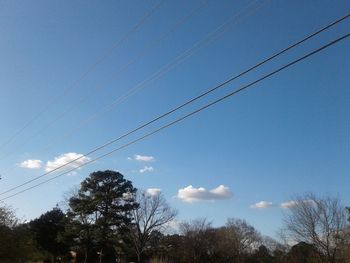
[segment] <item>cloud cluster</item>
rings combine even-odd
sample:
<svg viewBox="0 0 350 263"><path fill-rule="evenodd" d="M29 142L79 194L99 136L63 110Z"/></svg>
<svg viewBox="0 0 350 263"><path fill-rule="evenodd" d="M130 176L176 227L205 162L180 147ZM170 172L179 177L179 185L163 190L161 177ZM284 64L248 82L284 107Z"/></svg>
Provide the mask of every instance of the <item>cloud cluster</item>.
<svg viewBox="0 0 350 263"><path fill-rule="evenodd" d="M37 159L28 159L30 160L26 160L18 164L19 167L23 168L34 169L38 169L42 167L42 161Z"/></svg>
<svg viewBox="0 0 350 263"><path fill-rule="evenodd" d="M273 203L271 202L265 201L261 201L259 202L254 204L250 206L251 208L258 209L264 209L269 208L273 206Z"/></svg>
<svg viewBox="0 0 350 263"><path fill-rule="evenodd" d="M142 155L136 154L132 157L128 157L128 160L133 160L139 162L143 162L143 163L147 162L151 162L155 161L155 158L152 156ZM139 169L138 172L141 173L151 172L155 170L154 169L152 166L144 166L144 167Z"/></svg>
<svg viewBox="0 0 350 263"><path fill-rule="evenodd" d="M154 171L154 168L151 166L145 166L138 171L141 173L150 172Z"/></svg>
<svg viewBox="0 0 350 263"><path fill-rule="evenodd" d="M212 201L222 199L227 199L232 197L232 193L230 189L224 185L220 185L214 189L208 190L202 187L196 188L191 185L188 186L180 189L178 191L177 197L184 202L193 203L193 202L202 201Z"/></svg>
<svg viewBox="0 0 350 263"><path fill-rule="evenodd" d="M312 200L302 200L294 201L296 200L291 200L289 201L280 203L279 206L281 208L286 209L290 209L294 207L300 203L298 202L302 202L305 204L312 205L316 203ZM271 202L265 201L261 201L259 202L254 204L250 206L251 208L258 209L266 209L274 206L275 205Z"/></svg>
<svg viewBox="0 0 350 263"><path fill-rule="evenodd" d="M68 164L63 168L66 169L72 169L82 165L90 161L90 158L85 156L82 154L72 152L70 153L66 153L54 158L54 160L49 161L46 163L45 170L47 172L49 172L63 165Z"/></svg>

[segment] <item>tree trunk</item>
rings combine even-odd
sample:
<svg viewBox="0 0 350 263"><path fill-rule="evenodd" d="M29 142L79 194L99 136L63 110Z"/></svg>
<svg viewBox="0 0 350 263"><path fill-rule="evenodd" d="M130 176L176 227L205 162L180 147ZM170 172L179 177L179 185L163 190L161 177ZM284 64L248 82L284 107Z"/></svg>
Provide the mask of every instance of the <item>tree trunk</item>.
<svg viewBox="0 0 350 263"><path fill-rule="evenodd" d="M103 254L103 250L102 247L100 253L99 258L99 262L102 263L103 261L102 262Z"/></svg>

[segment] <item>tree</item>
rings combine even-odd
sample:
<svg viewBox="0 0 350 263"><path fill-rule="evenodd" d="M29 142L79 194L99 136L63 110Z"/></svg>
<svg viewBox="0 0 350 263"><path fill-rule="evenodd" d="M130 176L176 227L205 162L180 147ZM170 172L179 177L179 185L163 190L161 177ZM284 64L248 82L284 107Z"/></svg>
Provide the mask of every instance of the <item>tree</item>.
<svg viewBox="0 0 350 263"><path fill-rule="evenodd" d="M38 218L33 220L28 224L30 229L34 235L34 239L41 248L48 252L52 255L52 262L56 262L58 256L63 257L68 255L69 249L68 245L63 242L62 238L64 234L65 230L65 226L66 216L60 208L56 207L51 210L43 214Z"/></svg>
<svg viewBox="0 0 350 263"><path fill-rule="evenodd" d="M273 260L269 262L283 262L283 259L287 251L288 246L284 245L278 241L268 236L263 236L262 238L262 242L263 246L267 248L271 256L272 255L273 256Z"/></svg>
<svg viewBox="0 0 350 263"><path fill-rule="evenodd" d="M34 241L30 231L29 232L25 224L21 224L15 215L14 211L9 207L5 206L1 206L0 209L0 262L6 263L7 262L23 262L27 261L31 259L36 260L41 259L39 251L36 249Z"/></svg>
<svg viewBox="0 0 350 263"><path fill-rule="evenodd" d="M16 216L14 210L7 206L0 206L0 224L1 226L5 226L11 228L15 227L19 222L18 218Z"/></svg>
<svg viewBox="0 0 350 263"><path fill-rule="evenodd" d="M223 239L223 246L227 248L227 250L231 252L231 259L235 262L243 262L244 254L250 252L260 244L261 240L261 236L254 227L248 224L245 220L240 219L228 218L227 222L225 227L221 228Z"/></svg>
<svg viewBox="0 0 350 263"><path fill-rule="evenodd" d="M289 212L285 217L284 221L286 234L289 238L298 242L304 242L313 245L318 252L319 263L324 261L332 263L337 262L341 246L344 241L346 222L345 208L341 205L340 200L336 198L326 197L321 198L317 197L313 194L304 194L306 195L296 197L289 207Z"/></svg>
<svg viewBox="0 0 350 263"><path fill-rule="evenodd" d="M130 236L134 246L137 257L138 262L141 262L143 254L153 234L157 232L161 231L164 226L169 223L175 218L177 214L176 210L171 208L167 203L164 197L161 193L150 194L145 191L142 191L136 194L136 202L140 205L133 210L134 224L130 225Z"/></svg>
<svg viewBox="0 0 350 263"><path fill-rule="evenodd" d="M180 230L182 234L182 240L180 248L176 253L181 254L179 262L191 262L195 263L206 262L221 262L216 259L217 241L216 231L211 225L205 218L201 218L188 222L184 222L180 224Z"/></svg>
<svg viewBox="0 0 350 263"><path fill-rule="evenodd" d="M137 189L133 187L131 181L126 180L121 173L108 170L95 172L89 175L82 183L77 195L70 198L69 203L70 208L69 215L73 220L70 231L76 234L76 239L79 245L83 246L85 253L85 262L94 261L92 253L98 253L100 262L113 261L115 257L115 248L118 244L118 242L126 228L132 221L132 211L138 206L133 197Z"/></svg>
<svg viewBox="0 0 350 263"><path fill-rule="evenodd" d="M252 260L250 260L250 262L259 263L269 263L273 262L274 258L273 257L270 253L269 249L266 246L262 245L252 254Z"/></svg>
<svg viewBox="0 0 350 263"><path fill-rule="evenodd" d="M318 260L318 252L314 245L309 244L304 242L299 242L299 243L293 246L287 254L285 258L287 262L294 263L316 263Z"/></svg>

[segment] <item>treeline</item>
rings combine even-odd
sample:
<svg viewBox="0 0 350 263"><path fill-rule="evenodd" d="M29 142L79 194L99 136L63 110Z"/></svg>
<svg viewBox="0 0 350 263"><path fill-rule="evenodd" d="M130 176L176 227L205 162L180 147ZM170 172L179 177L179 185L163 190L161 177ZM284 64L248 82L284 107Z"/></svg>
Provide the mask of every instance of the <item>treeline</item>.
<svg viewBox="0 0 350 263"><path fill-rule="evenodd" d="M115 262L194 263L210 262L221 263L234 262L241 263L306 262L349 262L349 232L345 210L340 204L338 199L326 198L318 198L311 194L296 198L285 221L285 237L287 242L281 243L269 237L264 237L253 227L244 220L231 218L221 227L214 227L205 219L179 223L177 233L169 234L170 224L176 217L177 211L169 206L160 192L138 191L133 187L132 182L125 179L122 174L112 171L99 171L91 174L82 182L80 188L67 198L68 209L64 211L56 207L30 222L21 223L9 207L0 207L0 262Z"/></svg>

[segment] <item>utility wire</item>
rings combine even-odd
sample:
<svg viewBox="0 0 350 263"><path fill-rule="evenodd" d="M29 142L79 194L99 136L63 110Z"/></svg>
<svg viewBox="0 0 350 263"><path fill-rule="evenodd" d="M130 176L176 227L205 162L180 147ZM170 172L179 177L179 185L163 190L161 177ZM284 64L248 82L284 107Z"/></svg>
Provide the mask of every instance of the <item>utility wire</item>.
<svg viewBox="0 0 350 263"><path fill-rule="evenodd" d="M256 84L296 64L320 52L325 49L330 47L339 42L349 37L350 33L348 33L310 52L303 56L298 58L287 64L263 76L258 79L231 92L191 112L159 128L125 144L102 155L98 156L98 157L83 164L73 168L67 171L49 179L20 191L15 193L0 200L3 201L44 184L64 175L96 161L103 158L140 141L176 124L216 104L224 100L245 90L252 87ZM221 85L226 82L223 82Z"/></svg>
<svg viewBox="0 0 350 263"><path fill-rule="evenodd" d="M144 47L139 54L135 58L131 59L118 70L111 78L107 80L105 84L101 84L94 88L94 91L99 91L107 86L110 82L114 81L118 77L122 76L121 74L138 61L145 56L160 44L162 40L175 31L191 18L197 14L208 2L208 0L205 0L189 14L183 17L176 22L170 29L166 31L158 38L150 44ZM4 154L0 157L0 160L7 158L16 152L20 148L30 142L32 138L36 137L54 124L76 108L82 103L88 99L94 92L90 92L90 93L86 94L78 101L52 120L38 131L33 134L22 143L16 146L12 152Z"/></svg>
<svg viewBox="0 0 350 263"><path fill-rule="evenodd" d="M49 103L37 114L33 117L23 126L13 134L10 138L0 145L0 150L2 149L11 142L19 135L28 127L38 119L46 112L56 103L63 98L70 92L84 79L100 64L106 60L111 54L112 52L120 46L135 32L145 23L147 19L151 17L163 4L166 0L162 0L157 4L140 19L138 23L134 26L118 41L107 50L96 62L91 65L85 70L83 74L74 81L64 90L62 94L61 94L56 97Z"/></svg>
<svg viewBox="0 0 350 263"><path fill-rule="evenodd" d="M17 186L11 188L5 191L0 193L2 195L7 193L41 178L70 164L75 162L84 157L86 157L114 143L142 129L163 118L173 113L201 98L223 87L229 83L242 76L282 54L311 38L319 34L332 26L334 26L345 19L350 17L350 13L317 31L311 34L282 50L274 54L251 67L244 71L230 78L222 83L191 99L156 117L150 121L116 138L109 141L102 145L97 147L92 150L73 160L55 168L55 169L33 178Z"/></svg>
<svg viewBox="0 0 350 263"><path fill-rule="evenodd" d="M233 21L237 23L242 21L242 19L246 18L262 7L264 6L260 4L259 6L252 10L248 9L247 10L243 10L235 14L214 30L212 31L199 41L196 42L192 47L188 49L183 52L170 62L165 65L158 70L154 73L148 78L140 82L133 87L124 94L114 99L113 101L91 115L81 121L72 129L63 134L59 139L63 139L75 134L86 125L95 121L104 114L112 110L116 107L124 102L129 98L135 94L143 90L152 83L159 79L169 72L174 68L182 63L188 59L197 51L202 48L206 46L210 43L216 40L227 31L230 27ZM44 149L44 151L52 148L56 144L52 140Z"/></svg>

